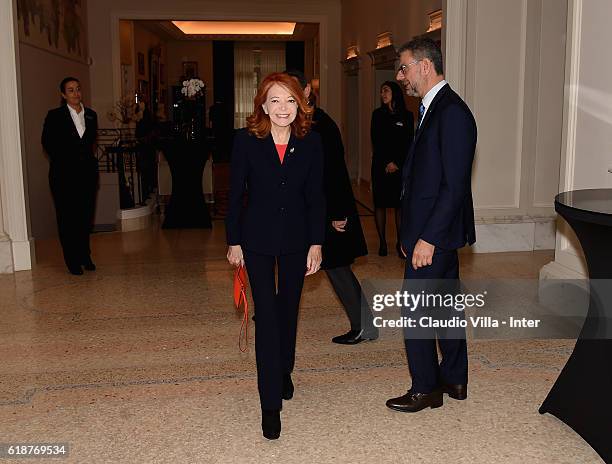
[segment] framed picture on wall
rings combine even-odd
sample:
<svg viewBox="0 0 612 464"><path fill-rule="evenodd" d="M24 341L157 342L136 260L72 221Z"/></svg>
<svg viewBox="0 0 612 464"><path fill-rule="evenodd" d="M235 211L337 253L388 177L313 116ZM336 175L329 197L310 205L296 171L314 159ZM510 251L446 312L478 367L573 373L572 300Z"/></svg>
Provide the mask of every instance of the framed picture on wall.
<svg viewBox="0 0 612 464"><path fill-rule="evenodd" d="M145 73L145 61L144 54L139 52L137 54L138 75L144 75Z"/></svg>
<svg viewBox="0 0 612 464"><path fill-rule="evenodd" d="M184 62L183 63L183 74L187 80L198 76L198 63L195 61L186 61Z"/></svg>

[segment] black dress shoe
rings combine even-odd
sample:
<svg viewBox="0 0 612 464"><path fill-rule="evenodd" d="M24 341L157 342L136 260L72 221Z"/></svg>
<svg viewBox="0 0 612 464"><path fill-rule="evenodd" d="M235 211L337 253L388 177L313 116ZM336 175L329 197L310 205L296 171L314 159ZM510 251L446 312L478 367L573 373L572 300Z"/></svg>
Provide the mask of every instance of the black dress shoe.
<svg viewBox="0 0 612 464"><path fill-rule="evenodd" d="M441 388L443 392L447 394L452 398L456 400L463 400L467 399L467 384L444 384Z"/></svg>
<svg viewBox="0 0 612 464"><path fill-rule="evenodd" d="M83 264L84 269L88 271L94 271L96 270L96 266L91 259L87 259Z"/></svg>
<svg viewBox="0 0 612 464"><path fill-rule="evenodd" d="M294 386L290 374L284 374L283 379L282 398L285 400L289 400L293 398L294 390Z"/></svg>
<svg viewBox="0 0 612 464"><path fill-rule="evenodd" d="M386 402L386 406L391 409L403 412L417 412L428 407L433 409L443 406L443 394L441 388L430 393L419 393L409 390L405 395L395 398L390 399Z"/></svg>
<svg viewBox="0 0 612 464"><path fill-rule="evenodd" d="M71 274L76 275L83 275L84 273L80 265L70 265L72 266L68 266L68 269Z"/></svg>
<svg viewBox="0 0 612 464"><path fill-rule="evenodd" d="M378 255L381 256L387 256L388 254L387 245L385 244L381 244L379 247Z"/></svg>
<svg viewBox="0 0 612 464"><path fill-rule="evenodd" d="M378 338L378 334L365 334L363 330L351 330L345 334L332 338L332 342L339 344L351 345L360 343L364 341L374 340Z"/></svg>
<svg viewBox="0 0 612 464"><path fill-rule="evenodd" d="M281 430L280 411L279 409L271 410L262 409L262 431L264 437L270 440L278 439L280 435Z"/></svg>

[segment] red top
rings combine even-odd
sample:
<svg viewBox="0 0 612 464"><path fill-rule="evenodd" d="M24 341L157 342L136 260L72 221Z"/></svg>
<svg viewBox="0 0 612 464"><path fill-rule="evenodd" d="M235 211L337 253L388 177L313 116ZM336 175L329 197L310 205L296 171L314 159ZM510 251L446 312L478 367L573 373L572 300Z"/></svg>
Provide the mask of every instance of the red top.
<svg viewBox="0 0 612 464"><path fill-rule="evenodd" d="M281 164L283 163L284 158L287 146L289 145L287 144L274 144L276 145L276 149L278 153Z"/></svg>

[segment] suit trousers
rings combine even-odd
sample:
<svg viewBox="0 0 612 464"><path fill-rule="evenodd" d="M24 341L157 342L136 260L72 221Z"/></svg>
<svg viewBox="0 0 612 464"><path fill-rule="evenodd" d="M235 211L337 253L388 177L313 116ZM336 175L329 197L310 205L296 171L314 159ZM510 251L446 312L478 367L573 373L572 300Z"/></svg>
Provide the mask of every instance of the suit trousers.
<svg viewBox="0 0 612 464"><path fill-rule="evenodd" d="M467 384L468 370L467 347L464 328L421 328L418 323L422 316L431 316L439 322L453 317L464 318L463 313L455 312L453 308L426 308L420 307L413 311L404 311L404 315L417 320L417 328L404 328L405 347L412 380L412 391L422 393L431 393L443 383L454 384ZM457 250L435 252L431 265L414 270L411 263L412 250L409 251L404 276L406 280L404 287L412 293L447 294L457 293L459 289L459 266ZM437 339L442 356L442 362L438 362Z"/></svg>
<svg viewBox="0 0 612 464"><path fill-rule="evenodd" d="M351 330L359 331L363 329L370 332L374 331L372 314L367 302L367 298L363 294L362 288L358 280L349 265L325 270L335 292L343 306L350 322Z"/></svg>
<svg viewBox="0 0 612 464"><path fill-rule="evenodd" d="M298 311L306 268L307 251L297 253L277 256L256 254L245 249L244 258L254 302L256 321L255 343L258 387L262 409L281 409L283 375L291 373L294 367ZM277 275L275 279L275 267Z"/></svg>
<svg viewBox="0 0 612 464"><path fill-rule="evenodd" d="M80 186L70 184L64 179L51 179L50 185L55 207L59 237L63 252L64 260L68 267L84 264L90 259L90 244L89 240L94 218L97 187L97 172L87 174L90 179L84 179Z"/></svg>

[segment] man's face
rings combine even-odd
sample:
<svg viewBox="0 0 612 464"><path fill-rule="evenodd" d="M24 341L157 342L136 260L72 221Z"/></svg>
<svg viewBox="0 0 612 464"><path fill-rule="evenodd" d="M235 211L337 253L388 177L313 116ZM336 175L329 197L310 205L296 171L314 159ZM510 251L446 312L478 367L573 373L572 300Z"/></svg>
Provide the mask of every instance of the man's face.
<svg viewBox="0 0 612 464"><path fill-rule="evenodd" d="M395 79L400 82L408 96L418 97L422 97L420 90L422 89L424 77L423 78L421 67L421 60L416 60L411 51L405 50L400 55L400 65Z"/></svg>
<svg viewBox="0 0 612 464"><path fill-rule="evenodd" d="M80 106L82 98L81 92L81 88L79 83L75 81L70 81L65 84L64 88L64 92L62 94L63 97L71 107L76 107Z"/></svg>

